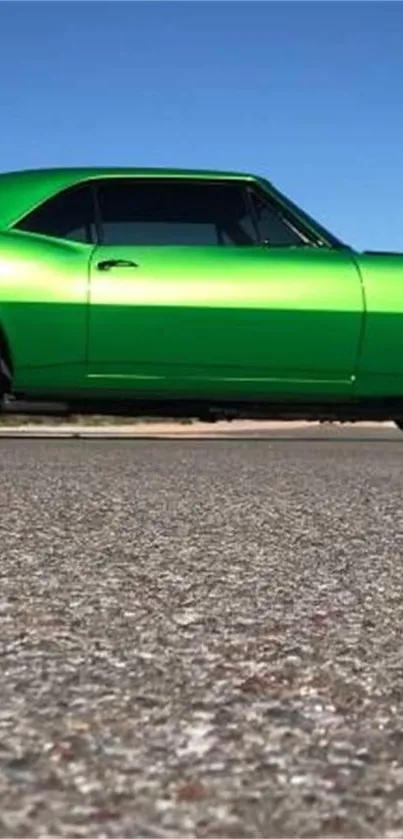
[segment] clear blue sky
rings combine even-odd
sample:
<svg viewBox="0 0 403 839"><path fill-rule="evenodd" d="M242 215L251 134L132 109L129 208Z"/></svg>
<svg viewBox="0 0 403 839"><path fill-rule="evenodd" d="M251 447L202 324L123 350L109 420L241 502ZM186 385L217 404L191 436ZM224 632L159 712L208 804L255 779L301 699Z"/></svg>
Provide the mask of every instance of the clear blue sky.
<svg viewBox="0 0 403 839"><path fill-rule="evenodd" d="M221 2L53 2L0 2L0 105L1 111L0 170L53 165L136 165L242 169L264 174L341 237L359 247L380 247L403 250L403 4L396 2Z"/></svg>

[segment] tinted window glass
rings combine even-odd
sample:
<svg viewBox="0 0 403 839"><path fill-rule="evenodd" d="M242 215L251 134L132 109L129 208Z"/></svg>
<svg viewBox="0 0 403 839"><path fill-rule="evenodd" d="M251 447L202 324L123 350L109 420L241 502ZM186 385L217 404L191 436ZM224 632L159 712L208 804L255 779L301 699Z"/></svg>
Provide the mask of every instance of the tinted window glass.
<svg viewBox="0 0 403 839"><path fill-rule="evenodd" d="M87 243L95 242L95 231L92 192L90 186L86 185L59 194L45 202L16 225L18 229L64 239Z"/></svg>
<svg viewBox="0 0 403 839"><path fill-rule="evenodd" d="M306 243L306 237L299 233L298 229L282 215L281 211L274 206L269 205L260 195L253 193L251 196L256 223L258 228L260 241L275 247L299 245Z"/></svg>
<svg viewBox="0 0 403 839"><path fill-rule="evenodd" d="M258 239L246 190L242 186L222 183L151 181L146 182L136 181L112 181L100 183L98 191L104 245L255 245Z"/></svg>

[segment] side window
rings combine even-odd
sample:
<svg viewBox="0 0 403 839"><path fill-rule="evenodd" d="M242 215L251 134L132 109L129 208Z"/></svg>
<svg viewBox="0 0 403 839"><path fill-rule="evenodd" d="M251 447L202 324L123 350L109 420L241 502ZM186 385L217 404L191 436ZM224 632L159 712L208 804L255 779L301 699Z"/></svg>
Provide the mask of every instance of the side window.
<svg viewBox="0 0 403 839"><path fill-rule="evenodd" d="M101 181L97 189L103 245L162 245L197 246L220 245L225 246L256 245L257 234L248 200L246 189L243 185L223 182L158 180L115 180Z"/></svg>
<svg viewBox="0 0 403 839"><path fill-rule="evenodd" d="M258 228L260 241L268 245L280 247L293 246L304 244L307 242L306 237L298 231L298 228L282 215L281 210L269 204L259 194L252 192L251 197L256 223Z"/></svg>
<svg viewBox="0 0 403 839"><path fill-rule="evenodd" d="M44 203L15 225L17 229L63 239L92 244L96 240L95 231L95 220L92 191L88 184L61 192Z"/></svg>

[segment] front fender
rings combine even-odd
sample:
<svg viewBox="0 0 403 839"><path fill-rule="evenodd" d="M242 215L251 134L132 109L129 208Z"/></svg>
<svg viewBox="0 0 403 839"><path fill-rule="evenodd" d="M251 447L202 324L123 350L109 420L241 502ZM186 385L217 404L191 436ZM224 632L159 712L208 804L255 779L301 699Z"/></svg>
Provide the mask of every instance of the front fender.
<svg viewBox="0 0 403 839"><path fill-rule="evenodd" d="M403 254L367 252L356 256L357 264L361 274L364 288L366 308L362 343L357 373L357 392L369 395L378 395L384 393L390 396L403 394Z"/></svg>

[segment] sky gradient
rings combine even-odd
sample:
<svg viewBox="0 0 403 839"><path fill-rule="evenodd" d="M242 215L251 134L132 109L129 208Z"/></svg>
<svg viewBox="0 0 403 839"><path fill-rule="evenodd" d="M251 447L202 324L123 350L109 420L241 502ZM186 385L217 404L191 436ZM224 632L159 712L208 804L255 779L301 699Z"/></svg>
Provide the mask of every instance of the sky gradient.
<svg viewBox="0 0 403 839"><path fill-rule="evenodd" d="M392 2L194 2L42 2L0 2L0 105L1 111L0 170L65 165L115 165L239 169L263 174L336 234L356 247L403 249L403 4Z"/></svg>

